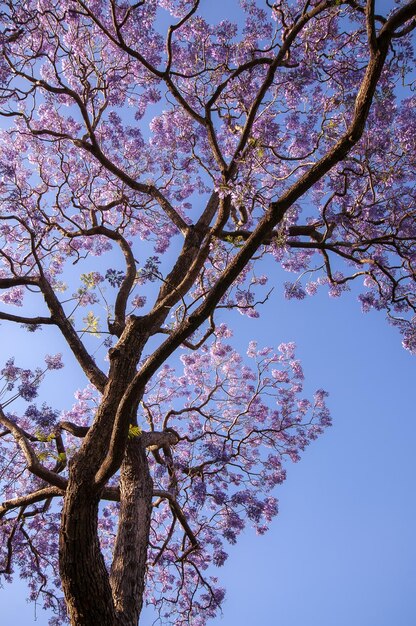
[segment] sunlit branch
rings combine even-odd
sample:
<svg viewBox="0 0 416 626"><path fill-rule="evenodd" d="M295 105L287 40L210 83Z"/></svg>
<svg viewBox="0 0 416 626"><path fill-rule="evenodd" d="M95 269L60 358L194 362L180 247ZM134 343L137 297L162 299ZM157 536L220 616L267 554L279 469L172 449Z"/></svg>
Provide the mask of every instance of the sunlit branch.
<svg viewBox="0 0 416 626"><path fill-rule="evenodd" d="M41 464L36 454L21 428L13 421L5 415L2 408L0 408L0 423L11 432L16 442L19 446L26 460L27 466L27 470L52 485L61 489L66 487L67 481L63 478L54 472L49 470Z"/></svg>
<svg viewBox="0 0 416 626"><path fill-rule="evenodd" d="M58 487L46 487L25 495L8 500L0 504L0 518L4 516L7 511L23 506L27 506L39 502L64 495L64 490Z"/></svg>
<svg viewBox="0 0 416 626"><path fill-rule="evenodd" d="M83 438L87 434L89 430L89 426L80 426L68 421L64 421L59 423L57 428L68 432L76 437Z"/></svg>
<svg viewBox="0 0 416 626"><path fill-rule="evenodd" d="M375 0L367 0L366 5L365 14L366 12L366 22L367 34L370 48L372 52L376 52L378 47L377 40L377 35L375 25L375 17L374 13L375 7Z"/></svg>

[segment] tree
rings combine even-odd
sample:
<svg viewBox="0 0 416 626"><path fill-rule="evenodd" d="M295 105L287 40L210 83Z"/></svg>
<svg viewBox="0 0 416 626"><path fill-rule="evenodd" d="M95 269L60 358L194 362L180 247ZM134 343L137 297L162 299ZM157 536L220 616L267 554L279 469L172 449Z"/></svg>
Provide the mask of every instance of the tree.
<svg viewBox="0 0 416 626"><path fill-rule="evenodd" d="M5 306L0 319L33 332L51 326L66 340L66 360L74 359L89 383L66 413L35 401L45 375L64 367L60 355L45 355L45 364L31 370L9 358L1 371L4 385L0 414L3 502L1 509L1 570L8 581L19 568L29 579L33 599L40 597L56 612L55 625L69 618L72 625L137 625L144 597L158 609L162 623L203 625L218 610L224 594L210 570L226 560L225 542L234 543L249 519L262 534L278 509L270 490L285 479L284 459L298 460L300 452L331 423L322 389L311 402L302 398L302 370L292 344L282 344L277 351L250 343L246 357L237 353L226 321L238 312L255 318L268 295L266 284L274 262L298 277L285 285L286 296L301 299L327 284L332 295L341 295L355 278L363 281L362 308L382 309L403 334L404 348L416 352L415 279L414 97L410 95L414 56L410 38L416 25L416 0L401 3L379 16L372 0L330 0L276 3L242 0L239 21L209 25L198 0L143 0L133 3L110 0L24 1L2 2L1 112L4 120L1 136L1 299Z"/></svg>

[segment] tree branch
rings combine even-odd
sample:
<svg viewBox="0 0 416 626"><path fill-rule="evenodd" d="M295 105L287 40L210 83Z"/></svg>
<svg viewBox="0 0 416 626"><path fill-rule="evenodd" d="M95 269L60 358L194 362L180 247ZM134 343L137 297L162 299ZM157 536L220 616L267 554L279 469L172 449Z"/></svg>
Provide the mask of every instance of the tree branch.
<svg viewBox="0 0 416 626"><path fill-rule="evenodd" d="M91 427L85 426L80 426L69 421L59 422L58 427L60 429L66 431L73 435L73 436L81 438L85 437Z"/></svg>
<svg viewBox="0 0 416 626"><path fill-rule="evenodd" d="M4 516L6 512L12 509L23 506L28 506L32 504L52 498L64 495L64 490L56 486L52 486L37 490L31 493L5 501L0 504L0 518Z"/></svg>
<svg viewBox="0 0 416 626"><path fill-rule="evenodd" d="M142 608L150 524L152 505L151 507L153 485L144 448L141 441L132 439L128 442L120 473L120 508L118 529L113 554L110 576L110 583L115 607L117 612L125 617L128 624L137 623Z"/></svg>
<svg viewBox="0 0 416 626"><path fill-rule="evenodd" d="M39 277L32 277L24 276L20 277L16 276L17 277L4 278L0 278L0 289L5 289L10 288L16 286L25 286L29 285L34 286L39 286Z"/></svg>
<svg viewBox="0 0 416 626"><path fill-rule="evenodd" d="M399 28L403 26L407 21L412 20L416 15L416 0L411 0L411 1L398 9L397 9L385 23L381 29L378 37L379 41L381 39L394 37L395 32ZM416 24L413 24L413 28L416 27Z"/></svg>
<svg viewBox="0 0 416 626"><path fill-rule="evenodd" d="M276 201L271 203L269 208L252 233L206 296L204 301L154 353L148 358L127 389L119 408L120 413L125 402L130 403L133 397L141 396L146 383L170 354L200 326L209 316L215 307L263 242L270 236L274 227L281 222L287 210L335 165L343 159L362 136L374 94L386 59L390 39L383 35L379 40L379 47L376 54L372 54L356 97L353 119L343 136L335 145ZM416 13L416 0L412 4Z"/></svg>
<svg viewBox="0 0 416 626"><path fill-rule="evenodd" d="M180 232L184 235L188 232L189 226L183 219L164 195L154 185L141 183L134 179L128 174L109 159L96 144L90 143L84 140L72 139L73 143L95 157L107 170L113 174L123 182L131 189L139 192L154 198Z"/></svg>
<svg viewBox="0 0 416 626"><path fill-rule="evenodd" d="M66 478L65 479L54 472L49 470L42 465L37 457L35 452L29 442L22 429L12 420L5 415L2 408L0 406L0 423L11 432L16 442L19 446L27 462L27 470L52 485L62 490L64 490L67 484Z"/></svg>
<svg viewBox="0 0 416 626"><path fill-rule="evenodd" d="M153 496L168 500L171 510L175 517L177 518L186 534L190 542L193 549L199 549L199 544L195 535L189 525L185 515L182 510L180 506L172 494L166 491L160 490L153 490Z"/></svg>
<svg viewBox="0 0 416 626"><path fill-rule="evenodd" d="M15 315L0 311L0 320L9 321L23 324L34 325L55 325L55 321L51 318L39 316L37 317L27 317Z"/></svg>
<svg viewBox="0 0 416 626"><path fill-rule="evenodd" d="M372 52L376 52L378 47L376 30L375 25L375 16L374 12L375 6L375 0L367 0L366 5L365 14L366 12L366 26L369 45Z"/></svg>
<svg viewBox="0 0 416 626"><path fill-rule="evenodd" d="M143 432L140 437L143 446L150 449L155 448L161 448L167 446L173 446L177 444L180 439L179 435L172 429L167 429L163 431L157 431Z"/></svg>
<svg viewBox="0 0 416 626"><path fill-rule="evenodd" d="M46 303L51 313L51 318L61 331L73 353L90 382L102 393L107 382L107 377L97 365L81 341L77 333L66 316L64 310L50 284L43 275L39 280L39 285L42 291Z"/></svg>

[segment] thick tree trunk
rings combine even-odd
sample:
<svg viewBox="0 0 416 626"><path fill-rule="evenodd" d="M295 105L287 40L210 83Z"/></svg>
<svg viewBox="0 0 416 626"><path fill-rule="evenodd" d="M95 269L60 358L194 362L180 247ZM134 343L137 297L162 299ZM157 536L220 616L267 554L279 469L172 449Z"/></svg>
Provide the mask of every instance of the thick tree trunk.
<svg viewBox="0 0 416 626"><path fill-rule="evenodd" d="M145 449L139 437L128 442L120 476L120 510L119 523L110 576L105 565L98 540L97 523L99 496L88 489L85 472L81 470L82 463L72 469L63 509L60 539L60 570L71 626L137 626L143 602L153 485L149 470Z"/></svg>
<svg viewBox="0 0 416 626"><path fill-rule="evenodd" d="M119 524L114 553L110 579L116 611L121 618L119 623L128 626L137 626L140 613L142 608L151 515L153 483L149 470L145 450L139 437L128 442L125 458L121 467L120 488L120 505Z"/></svg>
<svg viewBox="0 0 416 626"><path fill-rule="evenodd" d="M121 469L120 486L120 517L110 578L105 566L98 541L97 522L99 496L90 492L84 482L85 476L78 468L72 472L64 504L60 541L60 569L67 606L72 626L137 626L143 602L143 596L150 522L153 483L149 471L145 450L139 438L129 442ZM76 475L81 475L81 480L77 480Z"/></svg>
<svg viewBox="0 0 416 626"><path fill-rule="evenodd" d="M71 626L116 626L116 616L108 574L100 548L97 529L98 508L99 496L89 490L78 471L72 473L68 486L65 498L62 516L60 539L60 573Z"/></svg>

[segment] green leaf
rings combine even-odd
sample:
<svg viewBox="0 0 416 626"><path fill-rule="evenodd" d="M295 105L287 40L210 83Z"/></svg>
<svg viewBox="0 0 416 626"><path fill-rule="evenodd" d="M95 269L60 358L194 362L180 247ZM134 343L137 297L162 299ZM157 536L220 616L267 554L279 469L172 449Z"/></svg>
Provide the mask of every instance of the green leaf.
<svg viewBox="0 0 416 626"><path fill-rule="evenodd" d="M282 231L280 233L273 238L275 245L279 247L282 247L286 245L286 238Z"/></svg>
<svg viewBox="0 0 416 626"><path fill-rule="evenodd" d="M83 328L83 332L88 332L92 334L97 337L100 337L99 326L99 317L94 315L93 311L90 311L87 316L83 318L83 322L87 325Z"/></svg>
<svg viewBox="0 0 416 626"><path fill-rule="evenodd" d="M80 278L81 280L84 284L86 289L93 289L96 285L95 279L95 275L94 271L89 273L81 274Z"/></svg>
<svg viewBox="0 0 416 626"><path fill-rule="evenodd" d="M228 235L223 239L226 241L233 244L236 248L242 247L243 243L244 245L244 241L243 237L239 236L236 236Z"/></svg>
<svg viewBox="0 0 416 626"><path fill-rule="evenodd" d="M142 434L142 430L139 426L135 426L131 424L130 423L129 428L128 438L133 438L138 437Z"/></svg>
<svg viewBox="0 0 416 626"><path fill-rule="evenodd" d="M67 284L61 281L54 281L53 286L54 290L57 292L61 292L61 293L65 292L68 288Z"/></svg>
<svg viewBox="0 0 416 626"><path fill-rule="evenodd" d="M48 435L47 435L41 431L40 432L39 430L35 432L35 435L38 441L44 442L48 441Z"/></svg>

